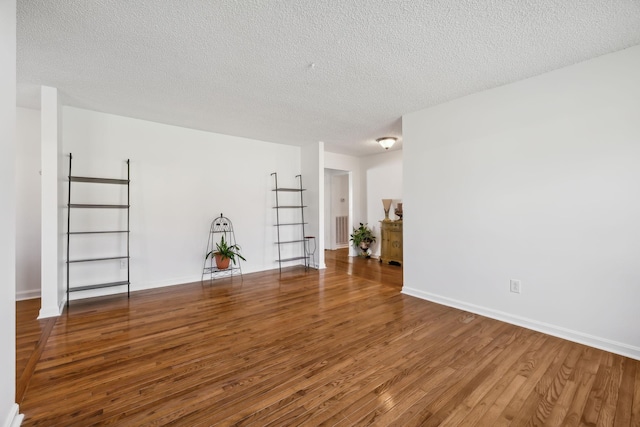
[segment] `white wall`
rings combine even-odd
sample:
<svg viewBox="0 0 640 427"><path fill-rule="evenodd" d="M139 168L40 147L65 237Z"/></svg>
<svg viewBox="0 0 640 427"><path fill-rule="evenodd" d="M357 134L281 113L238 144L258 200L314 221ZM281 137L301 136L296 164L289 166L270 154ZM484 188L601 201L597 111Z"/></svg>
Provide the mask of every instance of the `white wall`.
<svg viewBox="0 0 640 427"><path fill-rule="evenodd" d="M16 258L22 262L16 262L16 296L17 300L40 297L40 273L41 229L40 218L41 202L40 197L41 193L40 184L40 111L22 108L17 108L16 180Z"/></svg>
<svg viewBox="0 0 640 427"><path fill-rule="evenodd" d="M15 0L0 2L0 61L3 65L0 69L0 140L0 198L2 202L0 206L0 274L0 322L2 326L0 330L0 379L0 426L20 425L21 417L17 415L19 406L15 402L15 324L16 260L16 191L15 187L16 133L16 5Z"/></svg>
<svg viewBox="0 0 640 427"><path fill-rule="evenodd" d="M472 311L640 359L640 325L638 321L640 230L640 46L635 47L526 80L403 116L405 229L412 231L405 234L404 293ZM522 280L522 294L509 293L509 279Z"/></svg>
<svg viewBox="0 0 640 427"><path fill-rule="evenodd" d="M368 156L361 159L362 182L366 183L366 221L377 237L377 241L371 248L374 256L378 257L380 253L380 223L384 218L384 209L382 203L382 199L391 199L393 200L389 215L390 219L395 220L394 210L398 202L402 202L403 186L403 151L397 150L395 151L385 151L379 154Z"/></svg>
<svg viewBox="0 0 640 427"><path fill-rule="evenodd" d="M324 239L324 245L325 249L330 250L334 249L331 241L332 237L332 232L331 223L332 219L331 210L331 181L332 175L325 169L324 180L324 186L325 190L324 195L324 207L325 211L324 220L324 234L322 238Z"/></svg>
<svg viewBox="0 0 640 427"><path fill-rule="evenodd" d="M335 216L347 216L349 211L348 207L349 187L349 179L348 174L340 173L332 176L332 189L331 193L333 198L332 203L334 206L334 212Z"/></svg>
<svg viewBox="0 0 640 427"><path fill-rule="evenodd" d="M242 264L243 273L276 268L275 222L272 171L291 178L300 173L300 148L237 137L210 133L73 108L65 107L63 111L64 153L73 152L73 175L126 177L125 160L131 159L131 276L132 290L136 290L200 280L210 221L222 213L232 220L237 240L247 261Z"/></svg>

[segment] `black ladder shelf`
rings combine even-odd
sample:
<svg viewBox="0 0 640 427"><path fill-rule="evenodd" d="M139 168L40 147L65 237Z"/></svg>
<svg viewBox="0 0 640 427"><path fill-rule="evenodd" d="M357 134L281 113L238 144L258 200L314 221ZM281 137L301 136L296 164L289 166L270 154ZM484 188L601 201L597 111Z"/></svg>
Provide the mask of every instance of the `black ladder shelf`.
<svg viewBox="0 0 640 427"><path fill-rule="evenodd" d="M69 156L68 195L67 240L66 280L67 308L70 301L69 296L70 292L78 292L120 286L127 286L127 296L130 297L130 269L129 265L130 255L129 241L130 235L130 163L129 159L126 160L127 170L127 179L120 179L76 176L72 175L72 161L73 157L71 152ZM126 253L120 255L70 259L71 236L78 235L110 235L113 234L121 234L126 236ZM70 265L78 263L86 263L106 261L112 261L114 260L126 260L126 280L119 280L103 283L99 283L80 286L71 286L71 282ZM126 212L126 229L104 230L93 230L71 231L71 213L72 209L118 209ZM126 186L126 192L127 204L97 204L75 203L71 203L72 183L104 184L121 185Z"/></svg>
<svg viewBox="0 0 640 427"><path fill-rule="evenodd" d="M275 203L277 239L276 244L278 248L278 258L279 270L281 273L282 267L282 263L299 260L303 260L306 270L310 265L310 260L313 255L309 250L309 242L313 241L315 250L315 238L311 236L306 236L305 229L304 208L303 193L305 190L302 185L302 179L301 175L296 175L299 186L290 188L278 186L278 177L276 171L270 175L274 177L275 185L273 191L275 194ZM299 202L294 198L290 198L285 206L280 204L279 193L295 193L299 194ZM282 210L288 210L295 213L282 223L280 217ZM281 232L288 237L281 238ZM282 227L287 227L287 232L281 229ZM286 245L287 249L283 249Z"/></svg>
<svg viewBox="0 0 640 427"><path fill-rule="evenodd" d="M224 237L226 242L229 246L236 245L235 235L232 223L229 218L225 217L221 212L220 216L214 219L211 224L205 256L201 281L204 281L205 275L209 275L211 279L230 277L237 274L242 275L240 259L236 259L236 263L231 262L228 268L224 269L217 268L213 254L216 250L216 244Z"/></svg>

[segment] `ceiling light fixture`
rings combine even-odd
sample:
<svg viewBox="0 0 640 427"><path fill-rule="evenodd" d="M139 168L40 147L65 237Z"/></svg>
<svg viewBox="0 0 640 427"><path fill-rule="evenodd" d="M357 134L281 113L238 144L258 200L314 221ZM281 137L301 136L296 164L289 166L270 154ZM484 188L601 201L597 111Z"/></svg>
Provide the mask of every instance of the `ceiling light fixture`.
<svg viewBox="0 0 640 427"><path fill-rule="evenodd" d="M380 146L387 150L392 147L397 140L397 138L395 137L381 137L383 138L379 138L376 140L380 145Z"/></svg>

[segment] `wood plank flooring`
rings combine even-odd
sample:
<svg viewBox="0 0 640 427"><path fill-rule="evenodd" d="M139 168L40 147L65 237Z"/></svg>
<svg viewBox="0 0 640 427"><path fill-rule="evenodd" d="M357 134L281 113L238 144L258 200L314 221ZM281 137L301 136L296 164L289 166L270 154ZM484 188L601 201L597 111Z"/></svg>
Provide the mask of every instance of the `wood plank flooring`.
<svg viewBox="0 0 640 427"><path fill-rule="evenodd" d="M402 267L383 265L372 259L347 259L345 251L327 251L327 269L320 272L301 268L244 275L240 278L170 287L132 293L130 300L120 295L72 302L70 308L52 324L49 337L35 339L34 331L47 332L47 326L27 317L28 303L18 302L18 340L19 358L18 389L26 389L20 408L25 415L24 426L79 426L102 425L133 426L277 426L294 425L317 426L430 426L445 425L512 426L537 425L640 426L640 362L401 294Z"/></svg>
<svg viewBox="0 0 640 427"><path fill-rule="evenodd" d="M16 323L17 327L16 334L16 402L21 402L34 370L36 364L39 359L51 331L56 322L55 318L37 320L40 308L40 298L27 300L16 302Z"/></svg>

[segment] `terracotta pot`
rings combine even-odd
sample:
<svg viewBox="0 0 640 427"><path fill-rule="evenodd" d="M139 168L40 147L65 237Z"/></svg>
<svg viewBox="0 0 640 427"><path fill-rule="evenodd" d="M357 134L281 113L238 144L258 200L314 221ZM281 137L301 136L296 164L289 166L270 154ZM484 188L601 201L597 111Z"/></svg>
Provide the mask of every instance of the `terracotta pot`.
<svg viewBox="0 0 640 427"><path fill-rule="evenodd" d="M219 254L215 254L216 267L221 270L223 270L229 268L229 266L231 259L229 258L224 258Z"/></svg>

